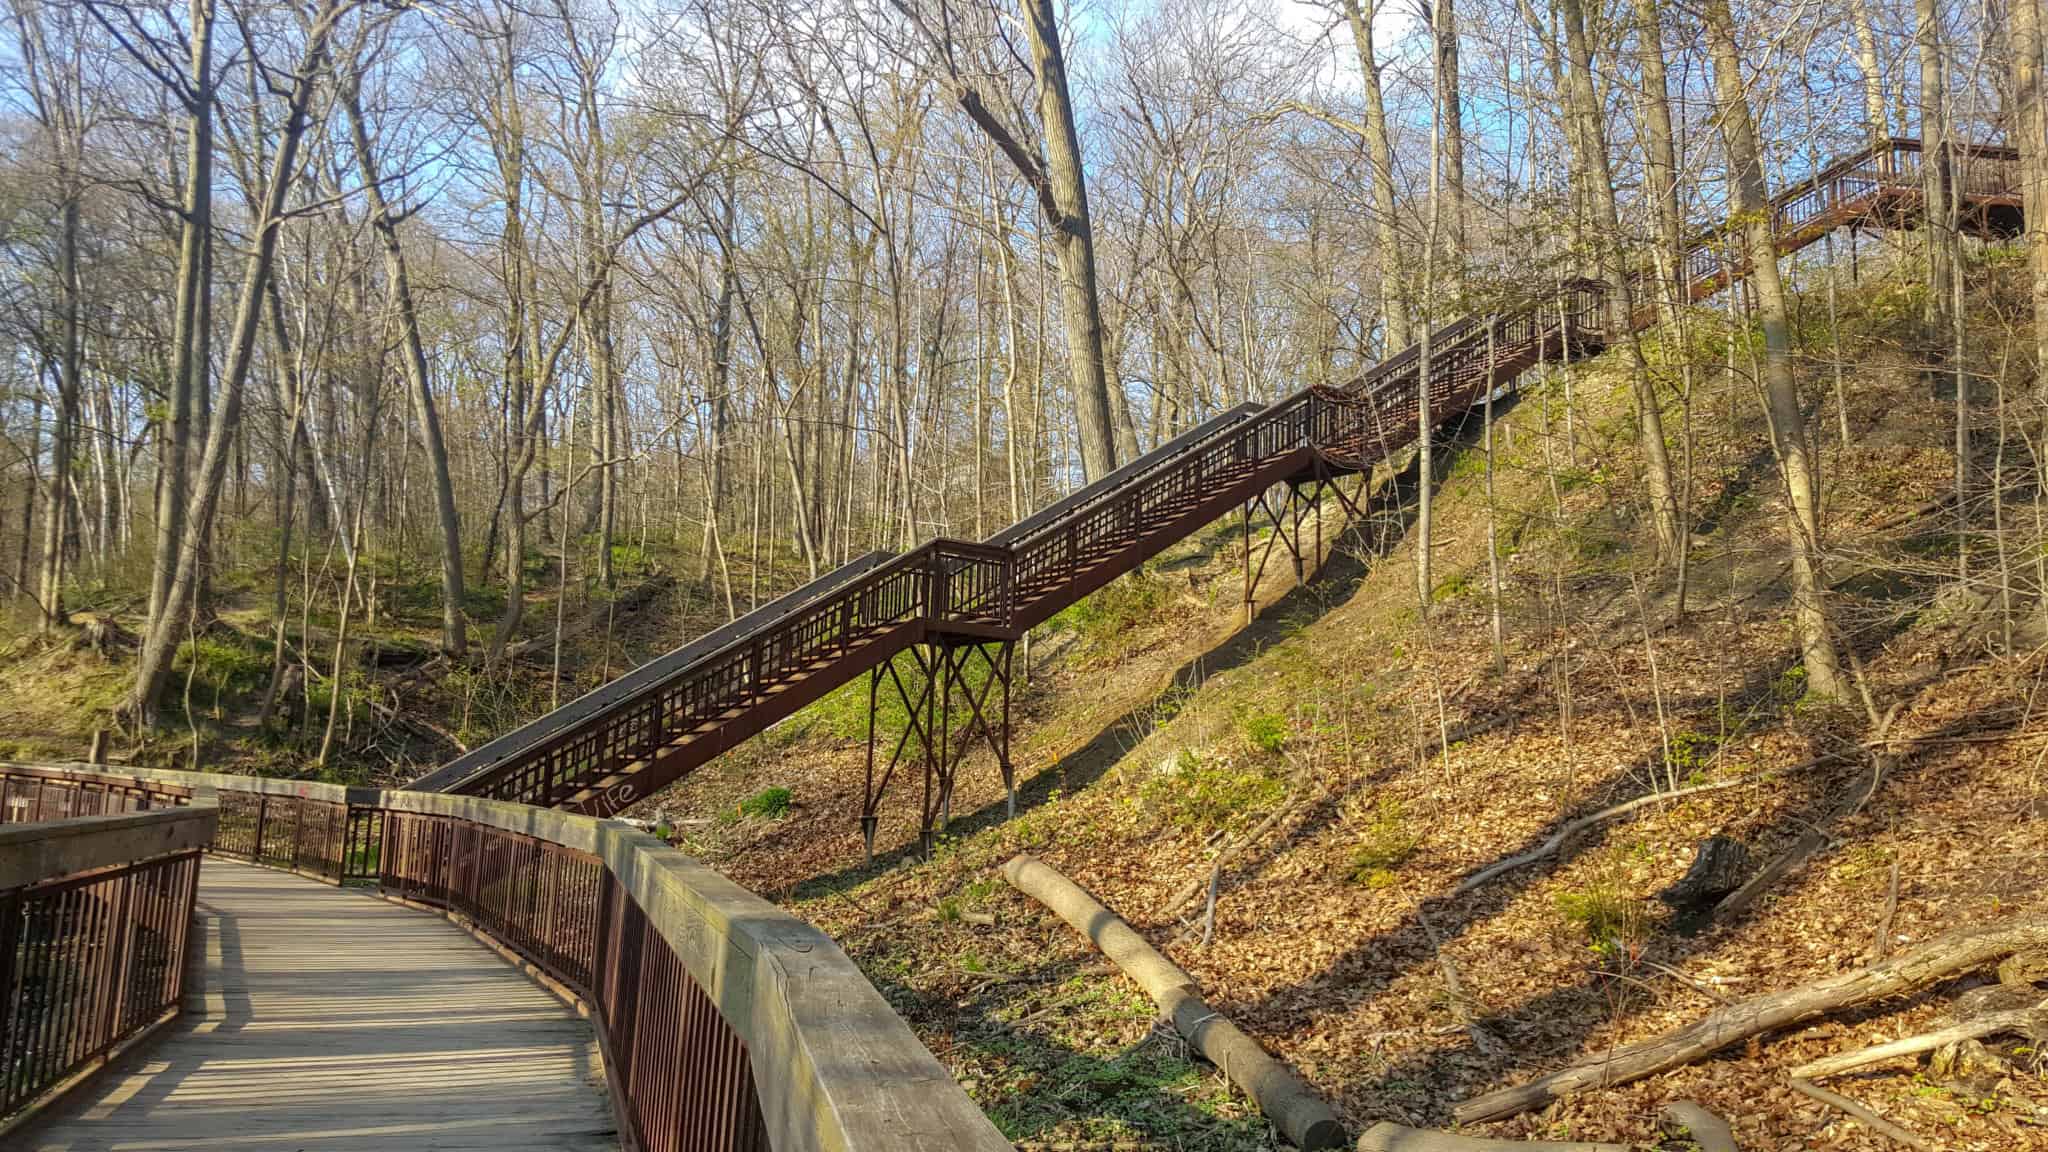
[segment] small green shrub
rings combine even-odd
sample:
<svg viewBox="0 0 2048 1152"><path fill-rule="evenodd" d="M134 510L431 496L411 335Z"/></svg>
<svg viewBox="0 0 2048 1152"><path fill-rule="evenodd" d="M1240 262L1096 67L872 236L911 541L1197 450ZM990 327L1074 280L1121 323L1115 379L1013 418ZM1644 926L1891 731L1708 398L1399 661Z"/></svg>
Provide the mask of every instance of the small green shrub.
<svg viewBox="0 0 2048 1152"><path fill-rule="evenodd" d="M226 693L234 694L258 690L267 683L270 664L268 656L241 642L239 637L229 638L210 635L187 641L179 646L174 657L174 679L181 683L188 670L192 671L195 691L209 693L217 688Z"/></svg>
<svg viewBox="0 0 2048 1152"><path fill-rule="evenodd" d="M1440 604L1467 596L1474 592L1475 584L1470 573L1460 572L1436 586L1431 595L1432 602Z"/></svg>
<svg viewBox="0 0 2048 1152"><path fill-rule="evenodd" d="M1645 902L1629 894L1614 880L1602 876L1580 888L1559 892L1554 899L1557 910L1565 921L1583 933L1593 950L1605 956L1616 957L1631 955L1649 934L1650 914Z"/></svg>
<svg viewBox="0 0 2048 1152"><path fill-rule="evenodd" d="M1685 729L1672 734L1669 743L1669 765L1674 771L1686 774L1689 780L1694 776L1702 773L1711 762L1718 742L1713 736L1690 729Z"/></svg>
<svg viewBox="0 0 2048 1152"><path fill-rule="evenodd" d="M1348 876L1353 882L1375 889L1390 887L1395 881L1395 872L1412 858L1420 841L1406 825L1403 811L1399 801L1383 797L1376 806L1372 820L1366 827L1351 855Z"/></svg>
<svg viewBox="0 0 2048 1152"><path fill-rule="evenodd" d="M1275 713L1256 712L1245 715L1241 721L1241 732L1248 746L1258 751L1269 754L1277 754L1283 750L1288 737L1287 723L1283 717Z"/></svg>
<svg viewBox="0 0 2048 1152"><path fill-rule="evenodd" d="M791 790L785 787L772 786L742 800L739 806L740 813L745 816L766 819L774 819L785 815L791 806Z"/></svg>
<svg viewBox="0 0 2048 1152"><path fill-rule="evenodd" d="M1285 790L1282 782L1256 767L1240 767L1224 761L1206 761L1191 750L1183 750L1169 768L1153 776L1141 788L1141 798L1163 811L1173 824L1196 830L1214 830L1247 813L1264 808L1278 800Z"/></svg>
<svg viewBox="0 0 2048 1152"><path fill-rule="evenodd" d="M1157 622L1170 603L1169 585L1141 568L1109 584L1059 613L1050 623L1052 630L1074 630L1086 656L1092 659L1117 659L1131 649L1131 632Z"/></svg>

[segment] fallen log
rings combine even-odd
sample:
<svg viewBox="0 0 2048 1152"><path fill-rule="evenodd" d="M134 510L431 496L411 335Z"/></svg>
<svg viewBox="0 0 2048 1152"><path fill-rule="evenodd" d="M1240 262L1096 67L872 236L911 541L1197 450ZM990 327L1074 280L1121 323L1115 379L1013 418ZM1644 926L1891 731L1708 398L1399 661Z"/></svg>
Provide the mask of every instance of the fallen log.
<svg viewBox="0 0 2048 1152"><path fill-rule="evenodd" d="M1052 910L1090 941L1152 997L1177 1031L1250 1097L1291 1143L1309 1150L1342 1147L1347 1134L1325 1102L1288 1067L1265 1052L1258 1043L1204 1003L1192 978L1151 946L1135 929L1058 871L1027 854L1019 854L1003 867L1004 876L1014 887Z"/></svg>
<svg viewBox="0 0 2048 1152"><path fill-rule="evenodd" d="M1791 769L1774 769L1749 774L1730 780L1684 788L1675 791L1654 793L1604 809L1568 822L1537 848L1496 862L1466 878L1457 888L1460 893L1471 891L1500 875L1551 856L1584 831L1601 823L1655 804L1716 792L1756 782L1764 776L1811 766L1824 760L1814 760Z"/></svg>
<svg viewBox="0 0 2048 1152"><path fill-rule="evenodd" d="M1951 1044L2008 1031L2032 1032L2048 1025L2048 1000L2035 1009L1993 1013L1937 1030L1816 1060L1795 1068L1789 1073L1794 1079L1814 1080L1844 1073L1895 1058L1931 1051Z"/></svg>
<svg viewBox="0 0 2048 1152"><path fill-rule="evenodd" d="M564 640L602 628L618 619L639 611L661 595L675 587L675 577L656 573L611 600L593 605L582 617L564 624L559 637ZM518 659L533 651L551 646L557 639L555 632L551 629L543 634L507 644L502 652L505 659Z"/></svg>
<svg viewBox="0 0 2048 1152"><path fill-rule="evenodd" d="M1873 1130L1920 1152L1937 1152L1935 1146L1919 1136L1888 1121L1866 1107L1848 1098L1819 1087L1807 1081L1794 1078L1788 1084L1794 1090L1815 1100L1839 1109Z"/></svg>
<svg viewBox="0 0 2048 1152"><path fill-rule="evenodd" d="M1358 1152L1632 1152L1628 1145L1606 1143L1502 1140L1472 1137L1439 1131L1412 1128L1383 1121L1367 1131L1356 1145Z"/></svg>
<svg viewBox="0 0 2048 1152"><path fill-rule="evenodd" d="M1666 1104L1662 1112L1662 1117L1668 1127L1689 1137L1705 1152L1740 1152L1731 1128L1726 1120L1692 1101L1673 1101Z"/></svg>
<svg viewBox="0 0 2048 1152"><path fill-rule="evenodd" d="M1479 1096L1456 1107L1453 1114L1460 1123L1474 1123L1514 1115L1586 1089L1618 1085L1680 1067L1723 1048L1816 1015L1914 990L1944 978L2048 943L2048 916L1951 932L1875 965L1803 986L1746 999L1717 1010L1689 1026L1651 1040L1610 1050L1599 1057L1520 1085Z"/></svg>

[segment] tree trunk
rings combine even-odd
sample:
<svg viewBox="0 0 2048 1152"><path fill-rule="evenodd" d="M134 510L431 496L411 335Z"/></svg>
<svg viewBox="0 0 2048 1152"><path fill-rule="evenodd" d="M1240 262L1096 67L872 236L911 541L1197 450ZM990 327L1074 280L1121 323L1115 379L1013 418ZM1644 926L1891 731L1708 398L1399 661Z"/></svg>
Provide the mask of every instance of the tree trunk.
<svg viewBox="0 0 2048 1152"><path fill-rule="evenodd" d="M1442 178L1442 193L1448 196L1448 214L1443 220L1443 243L1450 260L1448 268L1452 298L1463 298L1467 212L1465 190L1461 87L1459 73L1459 43L1454 0L1433 0L1432 28L1435 50L1435 76L1440 119Z"/></svg>
<svg viewBox="0 0 2048 1152"><path fill-rule="evenodd" d="M1728 0L1708 0L1704 10L1722 131L1729 160L1730 200L1743 229L1765 346L1764 383L1772 433L1787 491L1787 528L1793 574L1795 608L1809 690L1827 696L1840 694L1839 663L1826 612L1819 515L1819 481L1817 465L1810 452L1793 366L1787 298L1778 265L1757 135L1740 71L1741 61Z"/></svg>
<svg viewBox="0 0 2048 1152"><path fill-rule="evenodd" d="M1879 62L1880 57L1874 22L1871 16L1869 0L1853 0L1853 20L1857 46L1857 60L1864 91L1864 111L1866 131L1872 147L1881 147L1889 137L1890 129L1886 108L1884 84ZM1888 161L1889 157L1881 156L1879 161Z"/></svg>
<svg viewBox="0 0 2048 1152"><path fill-rule="evenodd" d="M1364 90L1366 142L1372 170L1372 187L1381 289L1384 333L1383 358L1414 343L1412 318L1398 235L1392 153L1372 26L1378 2L1362 7L1360 0L1343 0L1360 66Z"/></svg>
<svg viewBox="0 0 2048 1152"><path fill-rule="evenodd" d="M1561 0L1560 9L1568 57L1567 96L1578 124L1579 161L1589 189L1602 275L1608 281L1606 327L1609 341L1620 339L1633 379L1644 459L1645 494L1662 564L1675 565L1681 543L1675 484L1662 423L1660 402L1634 329L1634 302L1626 256L1619 243L1622 234L1607 146L1602 104L1594 87L1590 44L1581 0Z"/></svg>
<svg viewBox="0 0 2048 1152"><path fill-rule="evenodd" d="M68 619L63 603L67 528L73 508L70 500L72 459L80 429L81 365L81 294L78 265L80 233L79 216L82 193L75 165L79 157L72 149L80 142L75 137L56 144L65 154L57 179L63 196L57 248L58 318L57 396L51 439L51 469L46 487L45 522L38 595L40 603L39 630L46 633Z"/></svg>
<svg viewBox="0 0 2048 1152"><path fill-rule="evenodd" d="M1642 74L1647 190L1654 208L1664 276L1668 278L1666 290L1659 295L1661 318L1667 325L1675 319L1676 308L1688 302L1685 298L1686 289L1682 215L1669 86L1657 0L1635 0L1638 42L1638 57Z"/></svg>
<svg viewBox="0 0 2048 1152"><path fill-rule="evenodd" d="M388 287L401 334L400 351L433 484L437 519L441 537L443 617L442 651L451 656L462 656L466 650L463 568L459 519L448 455L426 360L404 252L387 203L361 109L358 79L349 77L342 94L359 171L365 187L371 221L381 246Z"/></svg>
<svg viewBox="0 0 2048 1152"><path fill-rule="evenodd" d="M2019 153L2027 252L2034 319L2036 389L2043 404L2048 407L2048 142L2048 114L2044 114L2042 83L2043 49L2040 0L2013 0L2009 8L2013 63L2012 73L2015 139Z"/></svg>
<svg viewBox="0 0 2048 1152"><path fill-rule="evenodd" d="M187 81L192 93L187 130L186 182L181 215L181 231L167 418L161 435L149 620L162 618L175 572L187 510L193 398L206 389L210 367L205 329L211 325L205 302L211 295L210 262L205 255L210 241L213 173L213 73L211 59L213 0L190 0L189 69Z"/></svg>
<svg viewBox="0 0 2048 1152"><path fill-rule="evenodd" d="M1939 0L1916 0L1915 36L1920 72L1921 155L1923 206L1923 233L1927 247L1928 293L1924 318L1931 332L1945 334L1951 301L1954 247L1948 219L1949 203L1947 184L1950 177L1946 79Z"/></svg>
<svg viewBox="0 0 2048 1152"><path fill-rule="evenodd" d="M354 0L324 0L308 26L302 54L290 78L287 112L252 231L254 246L247 258L217 410L211 423L173 579L162 610L151 618L138 660L134 688L128 705L140 724L155 725L158 696L168 672L178 632L198 585L200 562L217 508L229 452L240 415L241 402L285 210L285 201L298 168L298 150L307 128L308 109L325 63L327 43L337 20L354 5Z"/></svg>
<svg viewBox="0 0 2048 1152"><path fill-rule="evenodd" d="M1050 203L1058 214L1048 219L1061 275L1061 312L1067 338L1077 435L1085 480L1092 481L1113 471L1118 464L1098 294L1094 245L1081 148L1078 140L1053 0L1024 0L1026 30L1031 43L1045 144Z"/></svg>

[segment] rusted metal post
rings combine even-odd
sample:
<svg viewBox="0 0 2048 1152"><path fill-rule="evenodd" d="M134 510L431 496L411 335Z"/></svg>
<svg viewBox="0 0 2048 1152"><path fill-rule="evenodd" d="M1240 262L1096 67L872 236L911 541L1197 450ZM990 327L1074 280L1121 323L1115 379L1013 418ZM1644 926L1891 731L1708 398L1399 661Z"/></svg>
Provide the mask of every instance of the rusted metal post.
<svg viewBox="0 0 2048 1152"><path fill-rule="evenodd" d="M1248 626L1255 617L1254 579L1251 562L1251 517L1254 500L1248 500L1243 511L1242 530L1243 596L1244 624Z"/></svg>
<svg viewBox="0 0 2048 1152"><path fill-rule="evenodd" d="M1006 641L1001 644L1002 660L1001 676L1002 680L1003 705L1000 747L998 752L999 764L1006 792L1006 818L1014 819L1016 812L1016 793L1014 777L1014 768L1010 755L1011 719L1011 685L1013 644Z"/></svg>
<svg viewBox="0 0 2048 1152"><path fill-rule="evenodd" d="M875 785L875 748L877 721L877 697L882 665L878 664L869 670L867 744L863 810L859 818L866 863L872 865L874 843L878 822L876 807L877 799Z"/></svg>

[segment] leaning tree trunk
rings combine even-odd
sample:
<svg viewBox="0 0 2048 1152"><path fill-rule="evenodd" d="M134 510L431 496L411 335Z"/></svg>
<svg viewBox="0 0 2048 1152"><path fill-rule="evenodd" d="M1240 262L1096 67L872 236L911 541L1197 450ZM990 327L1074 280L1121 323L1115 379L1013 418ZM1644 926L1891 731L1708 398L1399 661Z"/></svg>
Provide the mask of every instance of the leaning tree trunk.
<svg viewBox="0 0 2048 1152"><path fill-rule="evenodd" d="M448 454L428 371L403 248L381 186L380 178L361 110L359 84L352 76L343 89L343 101L373 226L380 242L388 285L401 336L401 356L432 479L441 538L443 617L442 650L453 657L465 653L464 580L459 521Z"/></svg>
<svg viewBox="0 0 2048 1152"><path fill-rule="evenodd" d="M1793 573L1795 610L1809 689L1822 695L1838 695L1841 687L1837 653L1828 623L1820 542L1818 467L1810 452L1791 358L1789 308L1779 267L1756 130L1740 72L1741 60L1728 0L1709 0L1704 11L1723 135L1729 159L1730 200L1743 231L1765 344L1764 381L1772 434L1788 494L1787 531Z"/></svg>
<svg viewBox="0 0 2048 1152"><path fill-rule="evenodd" d="M1365 98L1365 134L1371 168L1377 256L1380 267L1385 356L1401 350L1414 343L1414 330L1396 220L1396 200L1389 132L1372 28L1377 2L1362 7L1359 0L1343 0L1359 62Z"/></svg>
<svg viewBox="0 0 2048 1152"><path fill-rule="evenodd" d="M1082 156L1077 134L1053 0L1024 0L1026 30L1032 46L1045 146L1050 205L1058 214L1050 218L1061 281L1061 310L1068 346L1077 434L1085 479L1092 481L1108 474L1118 465L1098 293L1094 247Z"/></svg>
<svg viewBox="0 0 2048 1152"><path fill-rule="evenodd" d="M182 622L201 579L200 558L206 548L240 414L241 403L285 211L286 199L297 171L299 149L307 128L309 106L324 68L328 40L338 19L354 5L354 0L325 0L307 28L305 45L291 77L286 115L253 228L254 246L247 258L217 408L212 419L172 581L161 611L150 620L142 645L128 708L142 725L155 725L158 701Z"/></svg>

